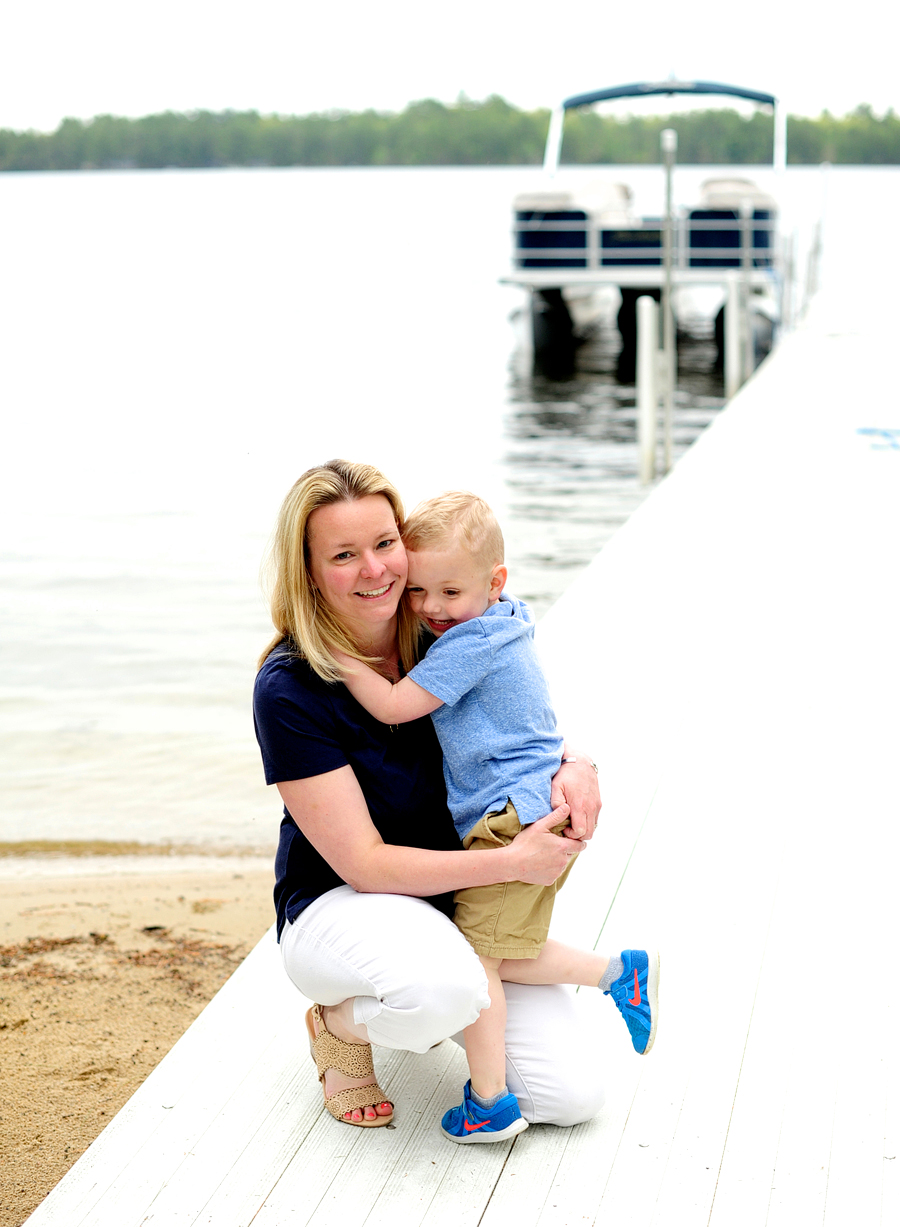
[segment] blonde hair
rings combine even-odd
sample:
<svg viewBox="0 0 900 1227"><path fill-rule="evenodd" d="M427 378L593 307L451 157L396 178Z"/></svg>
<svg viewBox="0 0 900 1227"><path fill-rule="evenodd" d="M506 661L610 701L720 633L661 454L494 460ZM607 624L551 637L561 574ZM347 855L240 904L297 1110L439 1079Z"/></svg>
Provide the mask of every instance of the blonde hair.
<svg viewBox="0 0 900 1227"><path fill-rule="evenodd" d="M387 498L399 530L403 524L403 506L398 492L383 474L372 466L337 459L315 467L303 474L289 491L280 510L268 559L271 618L277 633L259 658L259 668L275 648L285 644L292 653L301 656L321 678L330 682L341 681L344 674L332 655L335 648L376 667L382 659L363 655L333 611L319 597L309 569L308 540L310 517L318 508L340 502L354 502L377 494ZM416 663L420 624L402 601L398 609L398 643L401 665L407 672Z"/></svg>
<svg viewBox="0 0 900 1227"><path fill-rule="evenodd" d="M504 540L498 521L488 504L478 496L467 491L449 491L418 504L403 527L403 539L408 550L443 549L457 543L470 553L476 562L488 569L504 562Z"/></svg>

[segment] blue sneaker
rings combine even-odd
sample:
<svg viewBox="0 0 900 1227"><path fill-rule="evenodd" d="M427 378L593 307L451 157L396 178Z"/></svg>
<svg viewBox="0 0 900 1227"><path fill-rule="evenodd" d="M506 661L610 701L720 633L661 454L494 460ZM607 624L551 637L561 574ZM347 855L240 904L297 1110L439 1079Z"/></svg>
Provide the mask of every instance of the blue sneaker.
<svg viewBox="0 0 900 1227"><path fill-rule="evenodd" d="M606 995L611 995L628 1027L635 1051L642 1055L649 1052L656 1038L658 1015L659 958L657 953L649 953L643 950L625 950L620 953L625 967L622 974L606 991Z"/></svg>
<svg viewBox="0 0 900 1227"><path fill-rule="evenodd" d="M510 1093L502 1097L492 1109L482 1109L470 1097L471 1081L465 1085L463 1103L445 1113L441 1123L441 1130L448 1139L458 1143L489 1143L511 1138L528 1128L528 1122L522 1117L516 1098Z"/></svg>

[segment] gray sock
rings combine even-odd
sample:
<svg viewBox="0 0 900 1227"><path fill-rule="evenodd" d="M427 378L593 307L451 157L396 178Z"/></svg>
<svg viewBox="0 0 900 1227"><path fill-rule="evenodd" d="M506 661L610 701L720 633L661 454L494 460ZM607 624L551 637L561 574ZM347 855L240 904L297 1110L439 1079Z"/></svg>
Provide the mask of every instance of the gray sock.
<svg viewBox="0 0 900 1227"><path fill-rule="evenodd" d="M495 1107L499 1100L509 1093L508 1089L505 1085L501 1092L494 1096L489 1098L483 1098L470 1086L469 1094L471 1099L483 1110L489 1110Z"/></svg>
<svg viewBox="0 0 900 1227"><path fill-rule="evenodd" d="M621 956L611 956L609 962L608 966L601 979L598 986L603 993L609 993L610 987L624 972L624 964Z"/></svg>

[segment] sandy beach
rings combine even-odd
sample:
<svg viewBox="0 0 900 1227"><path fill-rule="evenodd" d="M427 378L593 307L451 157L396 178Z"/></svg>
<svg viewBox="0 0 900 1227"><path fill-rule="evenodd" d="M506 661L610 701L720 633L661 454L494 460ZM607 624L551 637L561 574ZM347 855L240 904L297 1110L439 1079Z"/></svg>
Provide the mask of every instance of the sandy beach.
<svg viewBox="0 0 900 1227"><path fill-rule="evenodd" d="M0 1227L18 1227L108 1123L273 922L272 870L241 867L207 870L0 879Z"/></svg>

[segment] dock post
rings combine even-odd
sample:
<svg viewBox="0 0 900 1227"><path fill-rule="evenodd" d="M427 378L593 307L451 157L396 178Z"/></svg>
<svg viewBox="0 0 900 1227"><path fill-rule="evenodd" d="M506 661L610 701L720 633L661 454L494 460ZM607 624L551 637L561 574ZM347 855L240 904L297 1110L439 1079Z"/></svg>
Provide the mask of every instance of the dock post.
<svg viewBox="0 0 900 1227"><path fill-rule="evenodd" d="M553 110L546 143L543 166L544 174L552 179L557 173L562 142L563 128L565 113L563 106L559 106Z"/></svg>
<svg viewBox="0 0 900 1227"><path fill-rule="evenodd" d="M731 399L738 391L742 383L741 370L741 339L742 335L741 314L741 287L738 275L733 275L728 278L725 311L725 353L724 357L725 375L725 391L726 399Z"/></svg>
<svg viewBox="0 0 900 1227"><path fill-rule="evenodd" d="M639 479L642 485L654 481L656 468L656 432L658 403L659 331L658 309L655 300L648 295L642 295L636 301L637 333L637 430Z"/></svg>
<svg viewBox="0 0 900 1227"><path fill-rule="evenodd" d="M780 319L780 334L786 334L792 330L794 321L793 316L794 256L796 245L796 230L783 238Z"/></svg>
<svg viewBox="0 0 900 1227"><path fill-rule="evenodd" d="M661 132L660 137L666 177L666 197L664 227L664 284L661 298L664 365L663 406L663 473L668 473L672 463L672 424L676 368L675 333L672 294L672 271L674 247L673 174L677 142L677 132L670 127Z"/></svg>
<svg viewBox="0 0 900 1227"><path fill-rule="evenodd" d="M751 277L752 267L752 229L753 205L750 200L746 199L741 202L740 210L741 220L741 264L742 268L741 291L741 385L749 379L755 368L755 341L751 308L752 302Z"/></svg>

